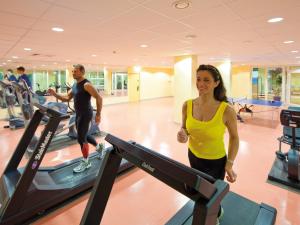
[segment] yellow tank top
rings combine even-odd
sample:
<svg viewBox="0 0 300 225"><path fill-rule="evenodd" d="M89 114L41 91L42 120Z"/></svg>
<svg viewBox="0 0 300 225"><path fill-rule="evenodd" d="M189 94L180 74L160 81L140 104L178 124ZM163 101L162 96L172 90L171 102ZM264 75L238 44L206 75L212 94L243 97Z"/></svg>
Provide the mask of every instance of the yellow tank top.
<svg viewBox="0 0 300 225"><path fill-rule="evenodd" d="M222 101L216 113L213 118L209 121L200 121L194 118L192 114L193 106L193 99L187 101L187 111L186 128L189 134L189 148L194 155L199 158L208 159L219 159L225 156L226 154L224 142L224 136L226 127L223 121L223 115L226 108L228 104Z"/></svg>

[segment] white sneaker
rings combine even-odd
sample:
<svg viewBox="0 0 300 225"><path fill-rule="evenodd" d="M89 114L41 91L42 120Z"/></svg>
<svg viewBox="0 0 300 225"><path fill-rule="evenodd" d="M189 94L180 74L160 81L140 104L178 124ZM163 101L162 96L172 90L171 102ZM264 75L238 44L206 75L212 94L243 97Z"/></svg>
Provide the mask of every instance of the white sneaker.
<svg viewBox="0 0 300 225"><path fill-rule="evenodd" d="M105 151L104 152L105 148L105 145L102 143L98 143L96 147L96 150L99 154L99 158L102 159L103 159Z"/></svg>
<svg viewBox="0 0 300 225"><path fill-rule="evenodd" d="M80 173L91 167L91 164L88 159L82 159L79 165L73 169L73 172L78 173Z"/></svg>
<svg viewBox="0 0 300 225"><path fill-rule="evenodd" d="M222 206L221 208L221 212L217 219L216 224L216 225L220 225L220 221L222 218L224 214L224 210Z"/></svg>

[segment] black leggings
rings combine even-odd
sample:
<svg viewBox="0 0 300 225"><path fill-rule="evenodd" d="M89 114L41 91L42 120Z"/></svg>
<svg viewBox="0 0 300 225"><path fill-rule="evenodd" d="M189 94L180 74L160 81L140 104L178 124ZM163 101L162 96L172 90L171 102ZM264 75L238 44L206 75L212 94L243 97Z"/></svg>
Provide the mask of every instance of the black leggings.
<svg viewBox="0 0 300 225"><path fill-rule="evenodd" d="M76 114L76 120L77 138L79 145L80 143L81 149L83 148L83 144L88 142L94 146L95 146L98 144L92 135L88 135L88 133L93 116L93 112L89 112L83 115L79 114L81 115Z"/></svg>
<svg viewBox="0 0 300 225"><path fill-rule="evenodd" d="M212 160L199 158L197 157L189 150L188 153L189 160L191 167L209 175L215 178L215 179L219 179L224 180L225 176L225 168L227 157L225 156L219 159L216 159Z"/></svg>
<svg viewBox="0 0 300 225"><path fill-rule="evenodd" d="M188 153L188 155L191 167L209 175L216 179L219 179L224 180L225 176L225 167L227 159L227 156L225 156L219 159L216 159L212 160L199 158L197 157L189 150ZM220 206L218 214L219 217L221 213L221 206Z"/></svg>

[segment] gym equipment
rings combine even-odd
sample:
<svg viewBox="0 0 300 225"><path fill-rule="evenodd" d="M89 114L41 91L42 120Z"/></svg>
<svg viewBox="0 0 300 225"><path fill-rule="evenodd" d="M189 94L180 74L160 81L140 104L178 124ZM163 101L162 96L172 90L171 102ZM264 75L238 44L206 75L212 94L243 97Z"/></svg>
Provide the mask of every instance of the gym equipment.
<svg viewBox="0 0 300 225"><path fill-rule="evenodd" d="M34 114L5 169L0 179L0 225L11 225L24 224L40 216L45 214L55 208L77 197L81 194L87 191L93 186L100 167L103 161L98 157L99 153L90 154L90 161L92 165L88 170L77 174L73 173L73 168L77 166L82 158L78 158L68 162L52 167L39 168L42 161L47 151L49 145L61 120L68 118L69 116L43 106L38 104L33 105L38 108ZM18 168L20 162L44 114L47 114L50 118L33 152L24 168ZM134 167L124 159L117 170L119 174Z"/></svg>
<svg viewBox="0 0 300 225"><path fill-rule="evenodd" d="M40 84L38 83L36 83L36 84L38 88L39 89L34 92L39 96L49 96L48 92L46 91L48 90L43 90L43 92L40 88Z"/></svg>
<svg viewBox="0 0 300 225"><path fill-rule="evenodd" d="M14 129L23 128L25 125L24 120L21 118L16 116L15 113L14 107L16 102L16 98L15 94L16 92L16 88L12 85L16 82L9 82L7 83L3 81L0 81L0 85L3 91L3 98L5 102L5 104L7 108L9 117L8 122L9 120L9 125L3 127L6 128Z"/></svg>
<svg viewBox="0 0 300 225"><path fill-rule="evenodd" d="M55 133L55 135L52 140L48 148L48 151L58 150L70 145L77 143L77 132L75 124L75 114L73 114L70 118L67 125L60 124L58 128ZM43 105L46 107L58 111L63 114L67 114L68 112L68 107L69 106L64 103L60 102L49 102ZM95 115L96 113L94 111L92 120L88 134L93 135L99 135L101 134L100 130L98 126L95 122ZM24 81L23 85L26 91L26 92L31 94L31 96L34 95L32 91ZM32 154L34 147L34 145L32 145L28 148L27 149L28 153ZM48 119L49 118L45 115L42 119L43 122L47 123ZM35 97L30 102L39 104ZM68 133L64 133L67 129ZM30 116L28 120L32 117Z"/></svg>
<svg viewBox="0 0 300 225"><path fill-rule="evenodd" d="M300 147L300 113L299 108L290 108L290 106L288 110L282 110L280 115L280 119L281 123L284 127L284 135L278 139L279 141L279 149L276 153L276 157L271 170L268 176L268 179L300 190L300 153L299 155ZM291 147L288 152L282 152L281 147L281 143L287 144Z"/></svg>
<svg viewBox="0 0 300 225"><path fill-rule="evenodd" d="M263 203L258 204L235 193L229 191L229 184L221 180L216 180L210 176L197 170L188 167L178 162L140 145L139 144L126 142L112 135L108 134L106 137L106 141L112 144L113 148L107 150L101 166L99 172L97 179L80 224L83 225L99 225L101 221L121 160L124 158L138 167L184 195L191 199L179 212L166 223L168 225L190 224L195 225L216 225L217 218L220 205L222 206L225 212L220 224L223 225L274 225L276 216L276 209Z"/></svg>

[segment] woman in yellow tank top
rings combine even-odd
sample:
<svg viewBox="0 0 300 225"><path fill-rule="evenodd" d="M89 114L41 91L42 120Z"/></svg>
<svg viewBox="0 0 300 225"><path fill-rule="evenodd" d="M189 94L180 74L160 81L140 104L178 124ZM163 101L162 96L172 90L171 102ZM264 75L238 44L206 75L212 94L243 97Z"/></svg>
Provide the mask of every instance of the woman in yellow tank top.
<svg viewBox="0 0 300 225"><path fill-rule="evenodd" d="M224 179L226 172L226 177L229 182L235 182L237 176L232 167L238 151L239 143L239 139L237 129L237 120L236 114L233 108L227 104L226 90L220 73L214 66L208 65L200 65L197 71L197 79L196 83L199 95L196 99L192 99L185 102L182 109L182 127L177 136L177 140L182 143L186 143L188 140L188 154L191 167L210 175L216 179ZM229 142L228 155L227 157L224 142L224 134L227 127L229 134ZM219 217L222 213L222 210L219 211Z"/></svg>

